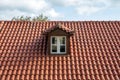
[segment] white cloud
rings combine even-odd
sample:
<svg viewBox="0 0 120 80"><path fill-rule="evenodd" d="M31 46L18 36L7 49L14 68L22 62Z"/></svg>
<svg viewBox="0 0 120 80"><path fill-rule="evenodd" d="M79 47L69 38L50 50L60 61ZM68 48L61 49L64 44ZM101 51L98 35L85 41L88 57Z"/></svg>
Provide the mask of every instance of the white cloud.
<svg viewBox="0 0 120 80"><path fill-rule="evenodd" d="M87 15L98 12L102 10L106 10L105 9L115 6L113 7L118 6L120 6L120 0L49 0L52 5L55 6L53 5L58 6L71 7L69 6L74 7L74 11L75 9L77 13L81 15Z"/></svg>
<svg viewBox="0 0 120 80"><path fill-rule="evenodd" d="M83 6L81 7L80 7L76 9L78 14L83 15L89 15L98 11L103 8L94 7L84 6L86 7Z"/></svg>
<svg viewBox="0 0 120 80"><path fill-rule="evenodd" d="M76 5L77 6L83 4L81 5L85 4L89 4L93 2L99 1L100 2L101 1L102 2L107 0L49 0L51 4L55 5L55 7L57 3L58 6L75 6Z"/></svg>
<svg viewBox="0 0 120 80"><path fill-rule="evenodd" d="M27 15L32 16L30 14L23 12L22 12L18 10L14 10L10 11L11 10L7 10L3 11L0 11L1 16L0 14L0 19L9 20L7 19L12 19L12 17L17 16L15 17L22 15Z"/></svg>
<svg viewBox="0 0 120 80"><path fill-rule="evenodd" d="M38 1L36 0L4 0L0 1L0 7L5 8L3 9L8 9L6 8L11 9L17 9L24 8L28 10L38 9L42 9L48 7L48 4L43 0Z"/></svg>
<svg viewBox="0 0 120 80"><path fill-rule="evenodd" d="M5 14L7 18L5 19L9 19L13 17L14 16L22 16L20 15L29 16L34 16L38 15L42 13L47 15L48 16L53 17L57 17L61 14L57 12L46 2L44 1L46 0L3 0L1 1L0 2L0 17L3 18L4 18L4 16Z"/></svg>
<svg viewBox="0 0 120 80"><path fill-rule="evenodd" d="M52 9L47 13L50 15L52 16L50 17L57 17L61 14L57 13L56 13L54 9Z"/></svg>
<svg viewBox="0 0 120 80"><path fill-rule="evenodd" d="M53 18L56 19L66 17L71 17L69 16L68 16L70 13L67 13L67 11L70 12L71 10L71 15L73 13L75 13L77 16L78 14L83 16L85 15L89 15L94 13L101 12L103 10L108 10L106 9L111 8L120 7L120 0L1 0L0 3L0 19L10 19L14 16L22 16L20 15L29 16L36 16L42 13L46 16L47 16L53 19ZM63 15L64 14L65 14L67 15ZM58 11L60 12L57 12Z"/></svg>
<svg viewBox="0 0 120 80"><path fill-rule="evenodd" d="M120 0L45 0L48 1L53 5L58 6L75 6L87 4L89 5L92 4L97 4L95 3L100 4L98 3L102 4L101 3L108 5L109 3L110 6L117 5L118 6L119 5L120 7Z"/></svg>
<svg viewBox="0 0 120 80"><path fill-rule="evenodd" d="M111 4L111 6L116 7L120 7L120 0L110 0Z"/></svg>

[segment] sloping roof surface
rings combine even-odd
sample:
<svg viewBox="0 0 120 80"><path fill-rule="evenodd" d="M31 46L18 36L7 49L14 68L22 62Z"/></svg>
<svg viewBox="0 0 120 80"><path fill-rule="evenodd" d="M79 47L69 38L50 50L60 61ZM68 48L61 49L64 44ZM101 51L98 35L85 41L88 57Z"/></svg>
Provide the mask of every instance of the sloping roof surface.
<svg viewBox="0 0 120 80"><path fill-rule="evenodd" d="M18 79L27 80L38 80L43 79L43 80L47 79L52 80L56 79L57 80L61 79L67 80L65 79L89 80L87 79L94 80L119 80L120 74L120 21L74 21L76 22L70 21L56 21L38 22L16 21L0 21L0 80L20 80ZM75 31L74 35L70 37L70 55L60 56L51 56L47 54L48 50L47 51L46 37L42 34L45 30L50 28L54 26L58 22L70 29Z"/></svg>

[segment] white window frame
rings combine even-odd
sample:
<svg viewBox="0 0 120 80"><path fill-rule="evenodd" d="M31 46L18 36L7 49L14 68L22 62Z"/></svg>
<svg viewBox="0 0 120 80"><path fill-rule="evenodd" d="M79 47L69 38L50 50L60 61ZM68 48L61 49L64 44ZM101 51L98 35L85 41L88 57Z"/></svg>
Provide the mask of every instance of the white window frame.
<svg viewBox="0 0 120 80"><path fill-rule="evenodd" d="M50 49L51 53L52 54L66 54L66 36L51 36L51 40L50 38L51 42L50 40L51 50ZM52 45L56 45L54 44L52 44L52 38L55 37L57 38L57 46L56 44L57 47L57 52L52 52ZM65 44L60 44L60 37L64 37L65 39ZM63 45L65 46L65 52L60 52L60 46Z"/></svg>

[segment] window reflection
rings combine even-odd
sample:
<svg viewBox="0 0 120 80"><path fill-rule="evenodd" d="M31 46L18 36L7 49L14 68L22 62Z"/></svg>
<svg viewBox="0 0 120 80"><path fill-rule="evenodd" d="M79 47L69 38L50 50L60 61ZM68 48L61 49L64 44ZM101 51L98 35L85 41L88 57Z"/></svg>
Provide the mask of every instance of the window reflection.
<svg viewBox="0 0 120 80"><path fill-rule="evenodd" d="M52 52L57 52L57 46L53 45L52 46Z"/></svg>
<svg viewBox="0 0 120 80"><path fill-rule="evenodd" d="M52 40L52 44L57 44L57 38L53 37Z"/></svg>
<svg viewBox="0 0 120 80"><path fill-rule="evenodd" d="M65 37L60 37L60 44L65 44Z"/></svg>

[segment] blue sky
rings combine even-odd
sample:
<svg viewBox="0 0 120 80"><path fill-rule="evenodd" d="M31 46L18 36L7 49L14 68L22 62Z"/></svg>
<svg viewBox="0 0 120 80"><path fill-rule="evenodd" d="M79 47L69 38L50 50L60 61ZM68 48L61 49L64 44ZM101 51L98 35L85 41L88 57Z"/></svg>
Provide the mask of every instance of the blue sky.
<svg viewBox="0 0 120 80"><path fill-rule="evenodd" d="M10 20L15 16L30 16L32 17L37 16L42 13L46 16L48 16L50 20L71 21L75 21L96 20L120 20L120 0L1 0L0 3L0 20Z"/></svg>

